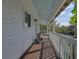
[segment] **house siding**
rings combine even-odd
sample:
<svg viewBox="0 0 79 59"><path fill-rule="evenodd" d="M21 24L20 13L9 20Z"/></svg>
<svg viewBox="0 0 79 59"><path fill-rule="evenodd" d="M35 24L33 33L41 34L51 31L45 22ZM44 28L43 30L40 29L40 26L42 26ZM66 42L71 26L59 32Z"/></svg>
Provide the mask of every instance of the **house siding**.
<svg viewBox="0 0 79 59"><path fill-rule="evenodd" d="M2 46L3 50L3 59L19 59L19 58L25 51L32 43L33 41L33 37L35 33L35 29L33 19L34 21L34 17L31 16L31 27L29 28L25 27L24 24L24 18L25 20L24 15L25 17L24 13L25 15L24 11L25 11L21 4L16 0L3 0L2 4L3 2L3 5L2 10L3 8L2 15L2 31L3 29L2 34L3 48Z"/></svg>

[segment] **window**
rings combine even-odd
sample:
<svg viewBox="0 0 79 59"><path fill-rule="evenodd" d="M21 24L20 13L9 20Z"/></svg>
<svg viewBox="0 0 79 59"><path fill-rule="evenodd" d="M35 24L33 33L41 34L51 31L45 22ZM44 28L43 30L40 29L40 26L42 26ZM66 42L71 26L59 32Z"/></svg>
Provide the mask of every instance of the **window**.
<svg viewBox="0 0 79 59"><path fill-rule="evenodd" d="M27 27L30 27L31 25L31 21L30 16L25 10L25 22L27 25Z"/></svg>

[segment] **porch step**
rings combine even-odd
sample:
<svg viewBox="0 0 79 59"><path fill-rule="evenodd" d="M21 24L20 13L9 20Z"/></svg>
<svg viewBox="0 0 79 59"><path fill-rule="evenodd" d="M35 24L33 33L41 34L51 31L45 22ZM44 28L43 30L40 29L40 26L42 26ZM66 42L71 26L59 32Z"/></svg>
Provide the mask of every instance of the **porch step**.
<svg viewBox="0 0 79 59"><path fill-rule="evenodd" d="M55 51L50 41L50 39L44 39L44 41L42 43L38 44L33 44L32 47L28 50L26 54L22 59L59 59L55 53Z"/></svg>

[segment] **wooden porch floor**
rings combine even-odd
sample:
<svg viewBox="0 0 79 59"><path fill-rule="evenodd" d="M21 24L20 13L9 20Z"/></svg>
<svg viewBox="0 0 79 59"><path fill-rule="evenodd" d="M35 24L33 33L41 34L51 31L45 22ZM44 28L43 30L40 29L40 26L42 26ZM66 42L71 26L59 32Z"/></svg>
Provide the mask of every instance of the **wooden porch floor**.
<svg viewBox="0 0 79 59"><path fill-rule="evenodd" d="M23 58L24 59L59 59L56 54L54 49L51 43L50 39L43 39L43 40L41 43L37 44L33 44L31 48L28 50L26 54Z"/></svg>

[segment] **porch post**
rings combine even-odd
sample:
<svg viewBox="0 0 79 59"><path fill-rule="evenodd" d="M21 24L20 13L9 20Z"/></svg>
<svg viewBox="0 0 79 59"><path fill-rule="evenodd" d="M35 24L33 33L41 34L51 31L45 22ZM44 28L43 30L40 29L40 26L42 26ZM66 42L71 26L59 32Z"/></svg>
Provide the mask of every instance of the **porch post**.
<svg viewBox="0 0 79 59"><path fill-rule="evenodd" d="M48 25L48 32L50 32L50 22Z"/></svg>
<svg viewBox="0 0 79 59"><path fill-rule="evenodd" d="M53 32L55 32L55 17L53 20Z"/></svg>
<svg viewBox="0 0 79 59"><path fill-rule="evenodd" d="M41 24L37 23L37 33L41 32L40 31L40 25Z"/></svg>
<svg viewBox="0 0 79 59"><path fill-rule="evenodd" d="M49 25L47 23L47 35L49 31Z"/></svg>

